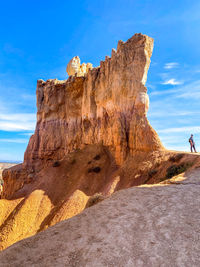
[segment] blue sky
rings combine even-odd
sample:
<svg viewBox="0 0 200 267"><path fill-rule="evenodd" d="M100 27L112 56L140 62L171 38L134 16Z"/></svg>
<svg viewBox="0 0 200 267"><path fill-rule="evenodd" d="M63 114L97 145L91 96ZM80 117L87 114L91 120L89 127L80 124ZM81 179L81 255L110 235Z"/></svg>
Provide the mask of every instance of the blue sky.
<svg viewBox="0 0 200 267"><path fill-rule="evenodd" d="M0 148L0 160L22 160L30 135L34 132L36 113L36 98L35 93L37 79L48 79L53 78L64 79L68 78L65 71L68 62L74 55L79 55L82 62L91 62L94 66L98 66L100 61L104 59L106 55L111 55L111 48L116 48L118 39L125 41L134 34L141 32L154 38L155 44L151 64L148 75L147 86L150 99L150 109L148 113L149 121L159 134L166 148L177 150L189 150L188 140L190 133L194 134L197 148L200 152L200 124L199 120L200 82L200 2L191 0L174 1L120 0L81 0L73 1L61 0L57 1L45 0L9 0L0 2Z"/></svg>

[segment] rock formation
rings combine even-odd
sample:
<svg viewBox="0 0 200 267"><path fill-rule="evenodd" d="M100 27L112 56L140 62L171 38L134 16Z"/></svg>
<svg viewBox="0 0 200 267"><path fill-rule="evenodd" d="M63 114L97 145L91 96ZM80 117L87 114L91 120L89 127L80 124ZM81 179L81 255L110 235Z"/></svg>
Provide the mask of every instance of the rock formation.
<svg viewBox="0 0 200 267"><path fill-rule="evenodd" d="M170 155L165 152L157 134L150 125L146 117L149 103L147 92L145 85L153 47L153 39L145 35L136 34L126 42L119 41L117 51L113 49L111 57L106 57L105 61L101 61L100 67L93 68L89 65L80 65L80 59L76 56L68 65L67 70L70 77L66 81L50 80L39 80L37 84L37 123L34 135L30 139L24 158L24 163L3 171L4 186L3 193L3 199L0 203L0 208L2 223L0 227L0 250L23 238L33 235L62 220L71 217L80 212L85 208L88 198L98 193L108 196L117 190L150 181L155 182L160 179L159 175L164 174L169 163L162 170L161 163L169 159ZM153 179L148 172L158 165L157 178Z"/></svg>
<svg viewBox="0 0 200 267"><path fill-rule="evenodd" d="M96 144L100 143L109 148L119 164L123 162L129 153L132 154L136 151L153 151L163 148L156 133L150 126L146 117L149 103L147 92L145 85L153 47L153 39L145 35L137 34L126 42L119 41L117 51L113 50L111 58L106 57L105 61L101 62L100 67L96 68L90 69L86 76L82 77L71 76L67 81L49 80L46 82L39 80L37 84L37 124L35 133L31 138L25 154L25 163L32 165L33 161L51 158L60 159L69 152L79 149L88 144ZM76 57L68 65L68 73L73 75L79 71L80 59Z"/></svg>
<svg viewBox="0 0 200 267"><path fill-rule="evenodd" d="M17 164L11 163L6 163L0 162L0 200L2 195L3 189L3 184L4 182L2 178L2 173L4 169L9 168Z"/></svg>
<svg viewBox="0 0 200 267"><path fill-rule="evenodd" d="M105 61L101 61L100 67L89 69L87 75L80 77L74 75L70 76L67 81L50 80L45 81L39 80L37 84L37 123L34 135L30 139L24 158L24 164L4 173L5 186L4 197L11 197L12 193L23 187L23 183L29 183L33 178L35 170L43 168L45 162L52 160L60 160L69 153L82 148L87 145L96 144L100 144L108 148L118 164L122 164L128 155L133 155L138 151L149 152L164 149L157 134L152 128L149 123L146 116L148 109L149 102L147 92L145 85L153 47L153 39L145 35L140 34L136 34L126 42L119 41L117 51L113 49L111 58L106 57ZM69 73L74 74L78 71L80 64L80 59L76 56L68 65ZM73 66L73 70L69 69Z"/></svg>
<svg viewBox="0 0 200 267"><path fill-rule="evenodd" d="M86 63L88 64L84 63L80 64L80 59L77 55L76 57L73 57L68 64L66 70L69 76L73 76L75 75L79 77L83 76L88 73L89 69L92 69L93 67L91 63Z"/></svg>

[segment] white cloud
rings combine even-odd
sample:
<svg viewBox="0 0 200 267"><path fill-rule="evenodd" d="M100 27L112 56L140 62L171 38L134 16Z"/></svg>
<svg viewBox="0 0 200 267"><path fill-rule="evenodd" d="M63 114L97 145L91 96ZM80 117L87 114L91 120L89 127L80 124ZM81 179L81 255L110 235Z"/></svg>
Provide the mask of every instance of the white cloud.
<svg viewBox="0 0 200 267"><path fill-rule="evenodd" d="M167 145L172 144L177 144L177 138L179 137L172 135L162 135L164 136L161 135L159 136L163 143L163 144Z"/></svg>
<svg viewBox="0 0 200 267"><path fill-rule="evenodd" d="M182 87L179 94L178 93L177 98L182 98L198 100L200 99L200 80L198 80L194 82Z"/></svg>
<svg viewBox="0 0 200 267"><path fill-rule="evenodd" d="M29 113L19 113L15 114L0 114L0 130L5 131L33 131L35 128L36 121L36 117L35 114Z"/></svg>
<svg viewBox="0 0 200 267"><path fill-rule="evenodd" d="M198 92L194 92L196 91L192 92L190 90L189 92L181 94L176 96L178 98L184 98L188 99L192 98L196 100L198 99L199 101L200 97L200 91Z"/></svg>
<svg viewBox="0 0 200 267"><path fill-rule="evenodd" d="M176 93L177 91L177 89L172 89L170 90L163 90L151 92L149 95L152 96L163 95Z"/></svg>
<svg viewBox="0 0 200 267"><path fill-rule="evenodd" d="M200 110L199 112L193 111L182 111L176 110L174 107L174 110L170 111L166 110L162 111L159 110L154 112L155 111L150 112L148 116L149 117L177 117L196 115L200 115ZM189 119L187 118L186 118L187 120Z"/></svg>
<svg viewBox="0 0 200 267"><path fill-rule="evenodd" d="M186 98L190 97L191 99L191 96L195 98L195 99L200 97L200 80L195 80L197 81L192 81L180 86L179 85L176 89L172 88L174 89L158 90L154 91L149 94L151 96L166 95L171 94L175 94L174 97L181 98ZM163 84L167 84L166 82ZM174 80L173 78L172 80Z"/></svg>
<svg viewBox="0 0 200 267"><path fill-rule="evenodd" d="M35 123L31 122L27 123L28 122L21 123L23 122L8 122L0 121L0 130L5 131L27 131L34 130L35 126Z"/></svg>
<svg viewBox="0 0 200 267"><path fill-rule="evenodd" d="M35 133L33 132L29 133L22 133L19 135L27 136L31 136Z"/></svg>
<svg viewBox="0 0 200 267"><path fill-rule="evenodd" d="M168 80L167 80L164 82L160 84L167 85L179 85L184 83L181 81L177 81L177 80L173 78Z"/></svg>
<svg viewBox="0 0 200 267"><path fill-rule="evenodd" d="M166 63L164 66L165 69L170 69L177 68L179 65L179 63L175 62L169 62L171 63Z"/></svg>
<svg viewBox="0 0 200 267"><path fill-rule="evenodd" d="M188 133L199 133L200 131L200 126L189 126L187 127L181 127L173 128L169 128L158 130L156 131L159 133L183 133L181 132Z"/></svg>
<svg viewBox="0 0 200 267"><path fill-rule="evenodd" d="M0 139L0 142L13 143L27 143L28 141L28 139L22 139L18 138L20 139Z"/></svg>
<svg viewBox="0 0 200 267"><path fill-rule="evenodd" d="M36 119L36 114L32 113L14 113L10 114L0 114L0 120L15 121L27 122L31 121L35 121Z"/></svg>
<svg viewBox="0 0 200 267"><path fill-rule="evenodd" d="M182 146L180 145L175 144L173 145L163 145L169 150L177 151L190 152L190 147L185 145L186 146Z"/></svg>

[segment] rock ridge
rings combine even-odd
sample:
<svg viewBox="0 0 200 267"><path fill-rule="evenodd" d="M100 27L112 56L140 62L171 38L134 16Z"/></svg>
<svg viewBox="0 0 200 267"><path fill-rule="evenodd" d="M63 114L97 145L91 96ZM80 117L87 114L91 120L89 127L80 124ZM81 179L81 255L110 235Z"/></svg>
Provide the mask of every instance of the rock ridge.
<svg viewBox="0 0 200 267"><path fill-rule="evenodd" d="M35 133L31 138L24 159L26 164L31 165L36 160L41 160L53 157L54 158L60 159L67 153L81 148L85 145L90 144L101 143L109 148L119 165L125 160L128 154L132 154L136 151L151 151L163 148L161 143L156 133L150 125L146 117L149 105L149 101L145 84L149 67L151 54L153 49L153 39L145 35L140 34L136 34L126 42L119 41L116 52L113 48L111 57L106 56L105 61L100 61L100 67L89 69L87 74L82 77L74 76L70 76L67 81L50 80L45 81L39 80L37 84L37 123Z"/></svg>
<svg viewBox="0 0 200 267"><path fill-rule="evenodd" d="M149 101L145 84L153 47L153 39L145 35L136 34L126 42L119 41L117 50L113 49L110 57L106 56L105 61L101 61L99 67L89 69L83 74L78 72L76 66L72 64L72 69L67 71L72 75L66 80L60 81L56 79L44 81L38 79L37 86L37 122L34 134L30 138L24 157L24 162L4 171L3 176L4 182L2 198L0 202L0 250L1 250L22 239L35 234L60 221L72 217L84 210L89 200L93 202L98 194L102 200L118 190L150 182L154 183L164 177L166 170L169 165L168 159L170 156L164 149L157 134L147 120ZM156 177L151 177L153 172Z"/></svg>

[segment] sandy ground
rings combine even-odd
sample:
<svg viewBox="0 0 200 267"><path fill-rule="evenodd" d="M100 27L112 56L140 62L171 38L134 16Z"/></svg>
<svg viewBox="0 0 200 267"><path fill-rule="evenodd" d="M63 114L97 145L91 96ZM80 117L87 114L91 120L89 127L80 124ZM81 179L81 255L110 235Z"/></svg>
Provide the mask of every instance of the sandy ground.
<svg viewBox="0 0 200 267"><path fill-rule="evenodd" d="M161 266L200 266L200 230L199 226L200 218L200 167L185 174L185 176L180 175L164 184L140 186L118 191L110 198L92 207L87 209L80 214L68 220L61 222L45 231L40 233L33 237L21 241L17 243L0 253L0 266L4 267L29 266L75 266L99 267L106 266L138 266L152 267Z"/></svg>

